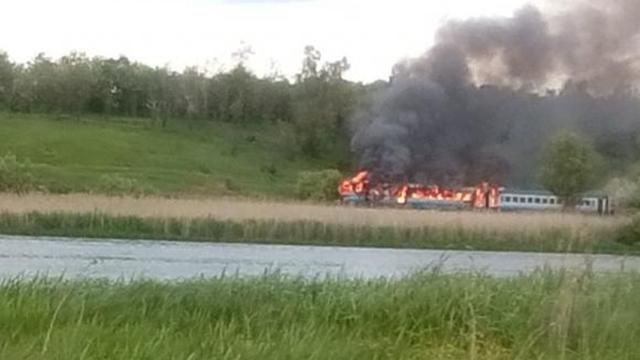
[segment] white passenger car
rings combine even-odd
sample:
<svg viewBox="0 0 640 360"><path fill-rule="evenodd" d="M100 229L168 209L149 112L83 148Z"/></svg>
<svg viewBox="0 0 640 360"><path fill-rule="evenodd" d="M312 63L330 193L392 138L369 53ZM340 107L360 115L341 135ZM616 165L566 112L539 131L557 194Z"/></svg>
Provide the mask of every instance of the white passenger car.
<svg viewBox="0 0 640 360"><path fill-rule="evenodd" d="M505 211L535 211L554 210L558 211L562 209L562 200L548 191L528 190L530 191L509 189L502 190L500 197L500 210ZM582 212L591 213L607 214L611 213L611 207L608 197L604 195L590 194L585 194L577 204L576 209Z"/></svg>

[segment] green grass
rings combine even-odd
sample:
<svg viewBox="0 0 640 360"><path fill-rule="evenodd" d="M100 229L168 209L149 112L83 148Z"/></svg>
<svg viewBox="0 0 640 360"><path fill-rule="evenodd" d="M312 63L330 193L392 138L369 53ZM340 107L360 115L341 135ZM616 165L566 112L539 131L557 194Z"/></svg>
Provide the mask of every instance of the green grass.
<svg viewBox="0 0 640 360"><path fill-rule="evenodd" d="M153 239L192 241L343 246L354 246L404 248L547 252L603 253L630 255L640 253L638 244L627 245L614 241L614 230L593 230L587 233L563 228L549 228L538 231L524 230L499 230L462 228L454 226L442 227L433 226L415 227L336 224L308 221L250 220L239 221L223 220L212 218L147 218L132 216L119 216L96 213L79 214L69 213L35 213L17 214L0 212L0 233L17 235L83 237L94 238Z"/></svg>
<svg viewBox="0 0 640 360"><path fill-rule="evenodd" d="M35 165L34 172L37 184L55 192L86 191L99 190L105 175L131 179L162 194L226 194L263 195L275 197L291 196L298 171L331 167L331 163L325 160L310 161L296 156L294 151L282 138L283 126L238 127L229 124L197 121L170 122L166 128L150 124L148 119L126 119L94 117L71 118L52 115L31 115L0 113L0 155L13 152L20 159L28 159ZM267 169L275 168L275 175Z"/></svg>
<svg viewBox="0 0 640 360"><path fill-rule="evenodd" d="M131 283L97 281L7 280L0 283L0 359L6 359L277 359L584 359L637 359L640 352L640 306L640 274L597 275L542 271L533 274L501 279L480 275L443 275L434 270L396 281L328 279L307 280L270 275L256 278L222 278L174 283L139 281Z"/></svg>

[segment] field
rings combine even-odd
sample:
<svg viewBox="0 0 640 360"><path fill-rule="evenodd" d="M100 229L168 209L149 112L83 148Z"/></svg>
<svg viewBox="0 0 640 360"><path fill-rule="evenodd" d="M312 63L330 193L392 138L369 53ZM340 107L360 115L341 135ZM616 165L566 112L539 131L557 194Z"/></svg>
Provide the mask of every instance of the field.
<svg viewBox="0 0 640 360"><path fill-rule="evenodd" d="M175 240L320 245L392 247L405 248L459 249L563 252L638 253L637 245L625 245L615 241L615 234L618 228L628 221L623 218L587 216L575 214L531 214L421 211L393 209L371 209L311 204L233 199L182 199L115 197L84 194L57 195L35 194L22 195L2 194L0 198L0 234L71 236L100 238L164 239Z"/></svg>
<svg viewBox="0 0 640 360"><path fill-rule="evenodd" d="M0 113L0 156L10 153L15 154L19 160L29 159L33 165L36 184L56 193L99 191L122 179L136 183L129 190L162 194L235 195L278 197L291 197L298 171L334 167L334 163L321 159L312 161L298 157L295 150L284 145L283 137L288 135L288 127L271 125L242 127L221 123L194 121L169 122L165 129L147 119L125 119L84 116L80 118L50 115L32 115Z"/></svg>
<svg viewBox="0 0 640 360"><path fill-rule="evenodd" d="M640 352L640 327L637 300L640 296L640 276L633 274L599 275L541 271L530 275L499 279L481 275L442 275L435 270L400 280L301 280L271 275L255 278L223 278L176 283L137 282L129 283L110 283L103 281L11 280L0 283L0 358L5 359L385 359L635 359Z"/></svg>
<svg viewBox="0 0 640 360"><path fill-rule="evenodd" d="M169 122L165 128L146 119L0 114L0 155L12 153L21 161L27 159L33 164L34 181L39 192L24 194L0 194L0 233L11 234L238 242L455 249L622 253L637 253L639 248L615 242L615 232L627 219L560 214L508 214L367 209L291 202L298 171L336 167L328 159L302 160L281 139L291 131L285 125L246 126L196 121ZM104 196L99 193L116 193L124 196Z"/></svg>

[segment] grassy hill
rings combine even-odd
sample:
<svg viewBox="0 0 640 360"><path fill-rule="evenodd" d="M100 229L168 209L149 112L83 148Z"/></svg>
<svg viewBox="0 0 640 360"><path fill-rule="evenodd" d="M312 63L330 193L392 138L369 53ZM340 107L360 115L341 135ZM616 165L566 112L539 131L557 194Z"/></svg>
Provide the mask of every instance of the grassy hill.
<svg viewBox="0 0 640 360"><path fill-rule="evenodd" d="M162 194L203 194L218 195L229 194L255 196L285 197L291 195L299 171L331 167L336 164L326 159L310 160L297 155L285 138L290 135L289 129L282 125L239 127L228 124L197 121L169 122L166 127L151 123L150 119L126 119L94 117L74 117L50 115L32 115L0 113L0 155L13 153L21 160L29 159L33 165L33 173L36 184L54 192L97 191L126 184Z"/></svg>

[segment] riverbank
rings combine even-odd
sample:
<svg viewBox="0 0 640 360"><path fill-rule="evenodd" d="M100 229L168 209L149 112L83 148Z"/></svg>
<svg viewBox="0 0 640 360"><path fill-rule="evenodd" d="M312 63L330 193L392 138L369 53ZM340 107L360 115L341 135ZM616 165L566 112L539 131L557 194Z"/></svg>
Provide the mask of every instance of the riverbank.
<svg viewBox="0 0 640 360"><path fill-rule="evenodd" d="M113 197L89 194L53 195L34 193L24 195L0 194L0 233L14 235L86 237L91 238L154 239L169 240L282 244L383 247L427 249L440 249L631 254L640 251L636 246L625 245L615 241L615 231L628 220L623 218L589 216L577 214L543 213L528 214L520 213L451 212L396 209L372 209L330 205L238 199L201 199L149 197Z"/></svg>
<svg viewBox="0 0 640 360"><path fill-rule="evenodd" d="M88 238L164 240L240 243L379 247L394 248L509 251L594 253L611 254L637 254L637 246L626 245L613 240L615 228L604 227L576 228L558 225L535 229L521 227L456 225L431 224L427 221L421 226L348 224L303 220L290 221L270 219L227 220L210 217L204 218L143 217L139 216L111 215L103 213L38 212L18 213L2 212L0 216L0 233L10 235L53 236Z"/></svg>
<svg viewBox="0 0 640 360"><path fill-rule="evenodd" d="M640 277L636 274L599 275L544 271L503 280L481 275L443 275L435 271L395 281L377 280L303 280L270 275L244 279L230 277L179 283L137 282L127 284L102 281L67 282L52 280L0 282L0 359L30 358L49 359L91 358L125 359L308 359L541 359L631 359L640 352L637 299L640 295Z"/></svg>

